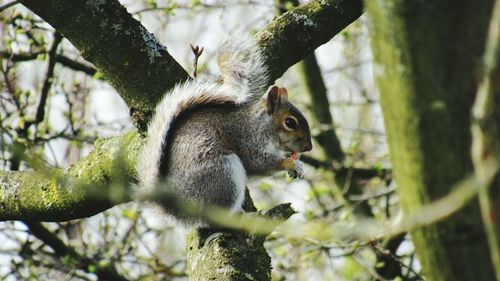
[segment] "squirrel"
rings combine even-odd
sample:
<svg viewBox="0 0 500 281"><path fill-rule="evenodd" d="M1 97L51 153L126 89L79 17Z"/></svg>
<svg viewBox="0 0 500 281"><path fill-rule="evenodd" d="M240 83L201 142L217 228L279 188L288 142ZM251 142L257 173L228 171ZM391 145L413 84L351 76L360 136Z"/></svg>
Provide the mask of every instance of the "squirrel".
<svg viewBox="0 0 500 281"><path fill-rule="evenodd" d="M288 99L287 90L274 85L267 89L268 77L262 54L253 39L245 38L232 39L223 44L219 51L217 61L221 71L220 79L212 81L190 80L176 86L161 99L149 125L145 144L139 155L137 166L139 184L142 188L151 189L167 186L159 184L167 180L175 198L191 201L201 207L213 205L229 209L233 212L241 212L244 199L247 176L266 175L285 169L293 178L301 178L303 174L303 165L299 159L299 153L310 151L312 147L309 125L303 115ZM181 221L192 220L192 218L186 218L174 207L162 206L172 215Z"/></svg>

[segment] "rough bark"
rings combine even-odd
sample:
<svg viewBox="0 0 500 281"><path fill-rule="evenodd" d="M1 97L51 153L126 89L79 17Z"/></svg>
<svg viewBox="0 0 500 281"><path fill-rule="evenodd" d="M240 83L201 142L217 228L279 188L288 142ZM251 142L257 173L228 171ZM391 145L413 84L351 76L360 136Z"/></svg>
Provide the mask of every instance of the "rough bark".
<svg viewBox="0 0 500 281"><path fill-rule="evenodd" d="M381 102L393 166L393 173L397 183L401 206L406 214L410 214L418 208L448 193L452 185L472 173L472 163L469 151L471 146L470 113L476 90L476 68L485 48L486 34L493 1L470 1L466 2L446 1L365 1L371 22L372 45L376 64L374 69L381 96ZM477 202L471 202L467 207L443 222L412 231L412 238L425 275L430 280L495 280L489 252Z"/></svg>
<svg viewBox="0 0 500 281"><path fill-rule="evenodd" d="M132 132L119 137L104 139L96 142L94 151L84 158L65 169L39 170L34 172L0 171L0 221L9 220L40 221L63 221L80 218L89 217L105 210L115 205L128 200L127 187L135 173L135 160L141 144L141 139L138 133Z"/></svg>
<svg viewBox="0 0 500 281"><path fill-rule="evenodd" d="M223 281L238 280L271 280L271 260L267 252L264 247L265 236L251 233L216 229L198 229L190 231L187 236L186 247L188 264L187 265L190 280L219 280ZM288 204L281 204L260 215L268 219L283 221L287 219L296 212ZM244 207L245 212L255 212L256 210L250 197L247 191Z"/></svg>
<svg viewBox="0 0 500 281"><path fill-rule="evenodd" d="M266 62L270 70L271 81L273 81L281 76L288 68L301 60L321 45L325 43L355 20L361 16L362 12L362 2L357 0L326 0L321 1L312 1L291 10L278 17L256 35L266 57Z"/></svg>

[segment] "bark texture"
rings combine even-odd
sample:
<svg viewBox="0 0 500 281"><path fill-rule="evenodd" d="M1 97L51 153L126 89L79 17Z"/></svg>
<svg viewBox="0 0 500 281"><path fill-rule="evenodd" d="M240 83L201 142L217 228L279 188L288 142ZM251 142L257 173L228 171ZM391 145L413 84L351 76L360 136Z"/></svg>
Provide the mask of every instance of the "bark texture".
<svg viewBox="0 0 500 281"><path fill-rule="evenodd" d="M312 1L291 10L278 17L257 34L261 46L266 57L266 61L270 71L271 82L280 77L288 68L301 60L321 45L325 43L355 20L360 17L363 11L362 5L362 1L354 0L324 0L322 1Z"/></svg>
<svg viewBox="0 0 500 281"><path fill-rule="evenodd" d="M452 185L472 173L470 119L470 112L477 86L477 66L484 51L489 20L492 8L492 1L478 1L458 2L450 0L444 1L376 1L365 1L371 21L372 44L376 65L374 69L381 95L381 100L394 174L403 211L410 214L419 207L439 198L449 192ZM486 239L477 202L471 202L468 206L445 221L412 232L412 238L426 277L430 280L495 280Z"/></svg>
<svg viewBox="0 0 500 281"><path fill-rule="evenodd" d="M0 221L9 220L40 221L65 221L80 218L89 217L128 200L127 186L135 175L135 162L142 140L137 132L132 132L119 137L104 139L96 142L94 151L86 157L66 168L32 172L0 171Z"/></svg>

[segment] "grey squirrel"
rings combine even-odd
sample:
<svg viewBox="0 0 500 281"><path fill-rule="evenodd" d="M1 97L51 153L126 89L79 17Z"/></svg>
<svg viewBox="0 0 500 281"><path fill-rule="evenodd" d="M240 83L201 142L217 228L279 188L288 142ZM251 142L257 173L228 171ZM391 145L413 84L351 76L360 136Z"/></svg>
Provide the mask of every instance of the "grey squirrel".
<svg viewBox="0 0 500 281"><path fill-rule="evenodd" d="M139 156L137 167L138 177L142 188L152 189L158 186L166 186L159 184L168 179L170 187L177 198L191 201L202 206L213 205L229 209L235 212L241 211L244 199L247 176L269 174L281 170L287 170L292 177L302 177L303 165L298 159L298 154L312 149L309 126L303 115L288 99L286 89L273 86L266 91L268 79L261 52L252 39L239 39L225 42L218 53L218 63L221 70L221 77L216 81L191 80L178 85L166 95L159 103L148 129L146 142ZM182 215L178 214L175 209L164 205L169 213L183 220Z"/></svg>

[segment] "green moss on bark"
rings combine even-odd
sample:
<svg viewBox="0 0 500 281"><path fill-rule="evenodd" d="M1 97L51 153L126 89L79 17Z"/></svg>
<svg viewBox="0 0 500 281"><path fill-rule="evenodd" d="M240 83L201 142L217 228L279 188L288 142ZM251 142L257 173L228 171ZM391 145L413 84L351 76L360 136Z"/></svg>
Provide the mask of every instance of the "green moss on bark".
<svg viewBox="0 0 500 281"><path fill-rule="evenodd" d="M64 170L60 169L53 169L45 171L29 172L14 172L0 171L0 220L51 221L61 221L91 216L107 209L117 204L128 200L127 188L132 181L135 174L135 160L143 139L135 131L119 137L111 138L98 141L94 151L83 159Z"/></svg>
<svg viewBox="0 0 500 281"><path fill-rule="evenodd" d="M218 280L216 281L256 280L263 281L271 279L271 260L264 247L262 239L257 239L248 234L238 233L227 231L218 232L205 229L191 231L187 236L187 246L188 274L191 280Z"/></svg>
<svg viewBox="0 0 500 281"><path fill-rule="evenodd" d="M318 47L325 43L355 20L361 16L362 12L362 0L315 0L291 10L274 20L262 30L257 35L268 65L271 82L278 78L290 67L305 57Z"/></svg>

